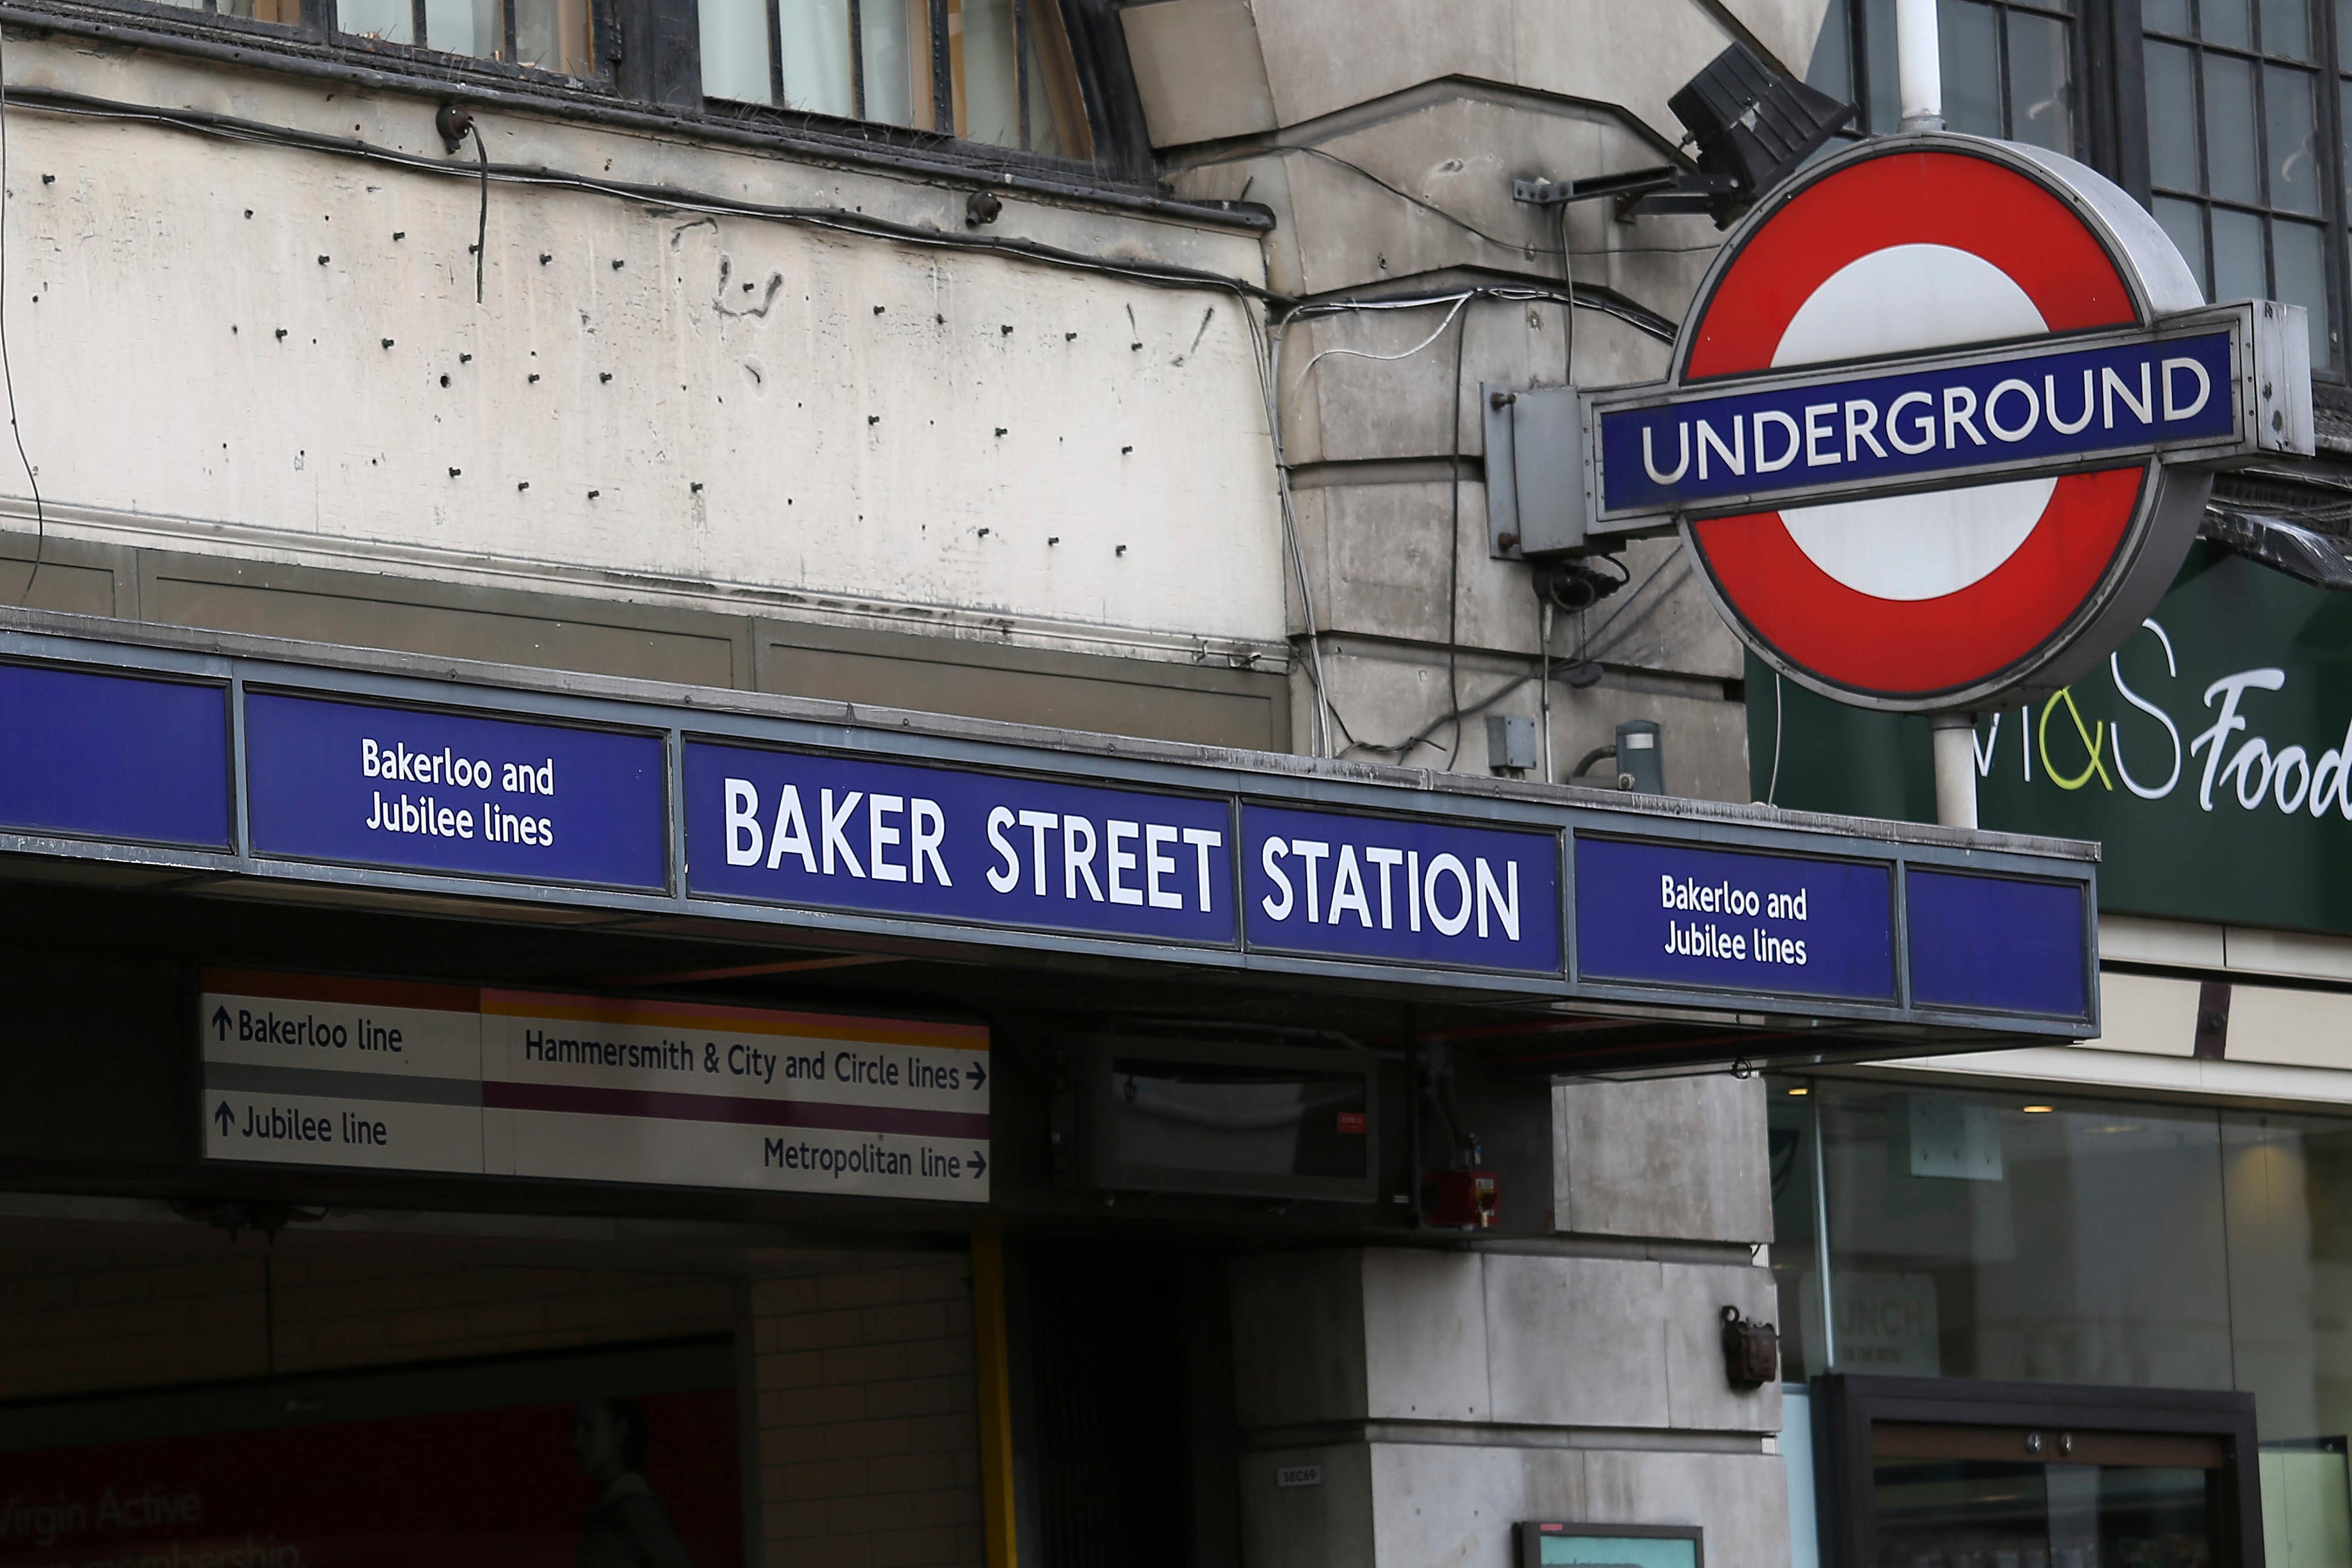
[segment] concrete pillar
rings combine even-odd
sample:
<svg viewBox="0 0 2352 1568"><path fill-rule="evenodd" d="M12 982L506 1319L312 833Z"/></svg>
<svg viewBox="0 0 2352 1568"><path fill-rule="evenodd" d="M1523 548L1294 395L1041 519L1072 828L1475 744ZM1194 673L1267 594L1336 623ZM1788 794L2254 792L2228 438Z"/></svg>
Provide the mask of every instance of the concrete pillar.
<svg viewBox="0 0 2352 1568"><path fill-rule="evenodd" d="M1702 1526L1708 1568L1784 1568L1789 1557L1785 1479L1771 1438L1781 1423L1780 1385L1734 1390L1727 1377L1719 1325L1724 1305L1768 1321L1777 1317L1767 1258L1769 1200L1762 1100L1755 1084L1707 1079L1555 1089L1561 1150L1560 1235L1498 1242L1305 1251L1241 1259L1231 1269L1245 1568L1507 1568L1514 1521L1535 1519Z"/></svg>

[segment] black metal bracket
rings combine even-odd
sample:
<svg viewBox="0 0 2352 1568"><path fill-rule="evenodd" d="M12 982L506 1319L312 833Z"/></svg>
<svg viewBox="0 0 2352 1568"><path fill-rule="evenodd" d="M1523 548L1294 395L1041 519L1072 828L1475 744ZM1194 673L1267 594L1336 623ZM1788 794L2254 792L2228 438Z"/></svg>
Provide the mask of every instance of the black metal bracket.
<svg viewBox="0 0 2352 1568"><path fill-rule="evenodd" d="M1708 214L1715 205L1738 190L1733 182L1670 164L1559 182L1544 179L1514 179L1511 186L1515 201L1546 207L1599 199L1613 199L1615 217L1622 223L1639 214Z"/></svg>

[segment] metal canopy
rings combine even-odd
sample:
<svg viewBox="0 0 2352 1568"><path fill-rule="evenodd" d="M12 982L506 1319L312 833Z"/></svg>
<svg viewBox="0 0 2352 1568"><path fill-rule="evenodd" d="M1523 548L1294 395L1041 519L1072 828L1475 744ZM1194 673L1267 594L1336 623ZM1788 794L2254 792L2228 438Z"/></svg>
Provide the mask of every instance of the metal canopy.
<svg viewBox="0 0 2352 1568"><path fill-rule="evenodd" d="M1743 1056L1742 1035L1865 1030L1877 1041L1937 1050L2096 1034L2095 845L1297 758L29 612L0 620L0 858L173 873L176 885L252 899L510 919L1168 982L1188 974L1298 993L1476 1005L1565 1023L1598 1015L1703 1024L1716 1058ZM440 781L399 788L452 822L449 802L500 795L463 761L467 746L572 747L541 821L592 877L483 870L478 841L448 837L455 865L421 865L407 837L377 853L340 811L384 814L386 783L361 781L350 720L383 733L443 734L452 764L403 761ZM162 759L138 774L152 739L105 731L109 693L132 689L219 704L226 816L215 844L144 840L65 819L111 799L208 787L201 765ZM63 676L100 679L61 707L14 686ZM74 800L46 799L35 782L60 768L89 774ZM653 758L650 789L591 776ZM845 866L870 849L874 877L833 875L837 837ZM625 868L633 835L653 845L643 874Z"/></svg>

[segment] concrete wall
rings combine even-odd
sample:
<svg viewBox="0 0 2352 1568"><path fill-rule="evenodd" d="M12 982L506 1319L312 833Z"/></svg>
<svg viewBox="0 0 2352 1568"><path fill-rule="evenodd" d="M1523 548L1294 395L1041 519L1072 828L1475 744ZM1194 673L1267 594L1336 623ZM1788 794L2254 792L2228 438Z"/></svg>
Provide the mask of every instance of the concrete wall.
<svg viewBox="0 0 2352 1568"><path fill-rule="evenodd" d="M1822 23L1825 0L1664 0L1634 7L1604 0L1469 0L1444 6L1395 0L1153 0L1123 12L1151 132L1184 193L1268 202L1281 219L1267 247L1273 284L1310 300L1449 294L1475 286L1597 284L1669 319L1679 318L1712 254L1717 231L1701 217L1645 217L1620 224L1602 202L1568 209L1565 247L1549 213L1511 199L1513 177L1577 178L1661 163L1683 132L1665 108L1668 96L1735 38L1801 72ZM1606 674L1587 690L1555 685L1550 714L1553 768L1562 777L1626 717L1664 723L1668 786L1675 794L1747 798L1741 656L1676 551L1664 542L1635 547L1625 563L1641 587L1578 615L1543 616L1527 567L1489 552L1478 385L1605 384L1660 374L1666 346L1601 313L1541 302L1482 300L1445 331L1446 308L1305 317L1281 331L1281 411L1314 624L1329 634L1321 666L1339 748L1383 756L1459 706L1540 717L1539 661L1598 659ZM1480 771L1488 766L1483 725L1474 718L1462 733L1442 722L1404 761ZM1316 705L1304 669L1294 676L1297 743L1309 746ZM1294 589L1293 625L1305 625L1308 607Z"/></svg>
<svg viewBox="0 0 2352 1568"><path fill-rule="evenodd" d="M1239 1258L1230 1270L1246 1568L1389 1568L1507 1563L1514 1522L1534 1520L1701 1526L1709 1563L1780 1568L1788 1557L1787 1489L1773 1439L1781 1424L1780 1384L1743 1391L1729 1384L1720 1335L1723 1307L1767 1322L1779 1316L1769 1263L1769 1167L1760 1080L1710 1077L1633 1084L1568 1084L1554 1089L1557 1237L1439 1247L1332 1249Z"/></svg>
<svg viewBox="0 0 2352 1568"><path fill-rule="evenodd" d="M10 84L138 107L190 108L427 161L450 174L10 104L9 338L25 446L38 474L51 537L511 589L1181 663L1283 662L1285 628L1279 522L1254 334L1233 293L1156 288L1086 271L541 184L491 184L480 304L472 250L482 196L469 152L449 160L431 123L440 91L373 92L116 46L30 38L9 50ZM492 162L776 205L831 207L961 236L964 190L695 141L486 109L481 131ZM1265 267L1248 232L1010 194L989 236L1255 279ZM30 531L29 487L14 462L0 466L0 515Z"/></svg>

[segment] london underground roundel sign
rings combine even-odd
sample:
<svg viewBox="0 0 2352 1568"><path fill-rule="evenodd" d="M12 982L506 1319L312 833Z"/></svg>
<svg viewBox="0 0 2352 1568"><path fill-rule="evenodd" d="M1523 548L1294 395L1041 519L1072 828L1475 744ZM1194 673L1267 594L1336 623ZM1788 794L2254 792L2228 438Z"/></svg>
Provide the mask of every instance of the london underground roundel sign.
<svg viewBox="0 0 2352 1568"><path fill-rule="evenodd" d="M2311 447L2307 347L2300 309L2262 302L2206 308L2188 267L2151 217L2095 173L2053 153L1973 138L1936 134L1875 140L1813 166L1772 194L1727 239L1683 327L1665 384L1583 395L1581 414L1592 533L1677 522L1717 605L1748 646L1783 674L1835 699L1891 710L1969 710L2019 689L2061 686L2128 637L2169 584L2194 534L2216 467Z"/></svg>

